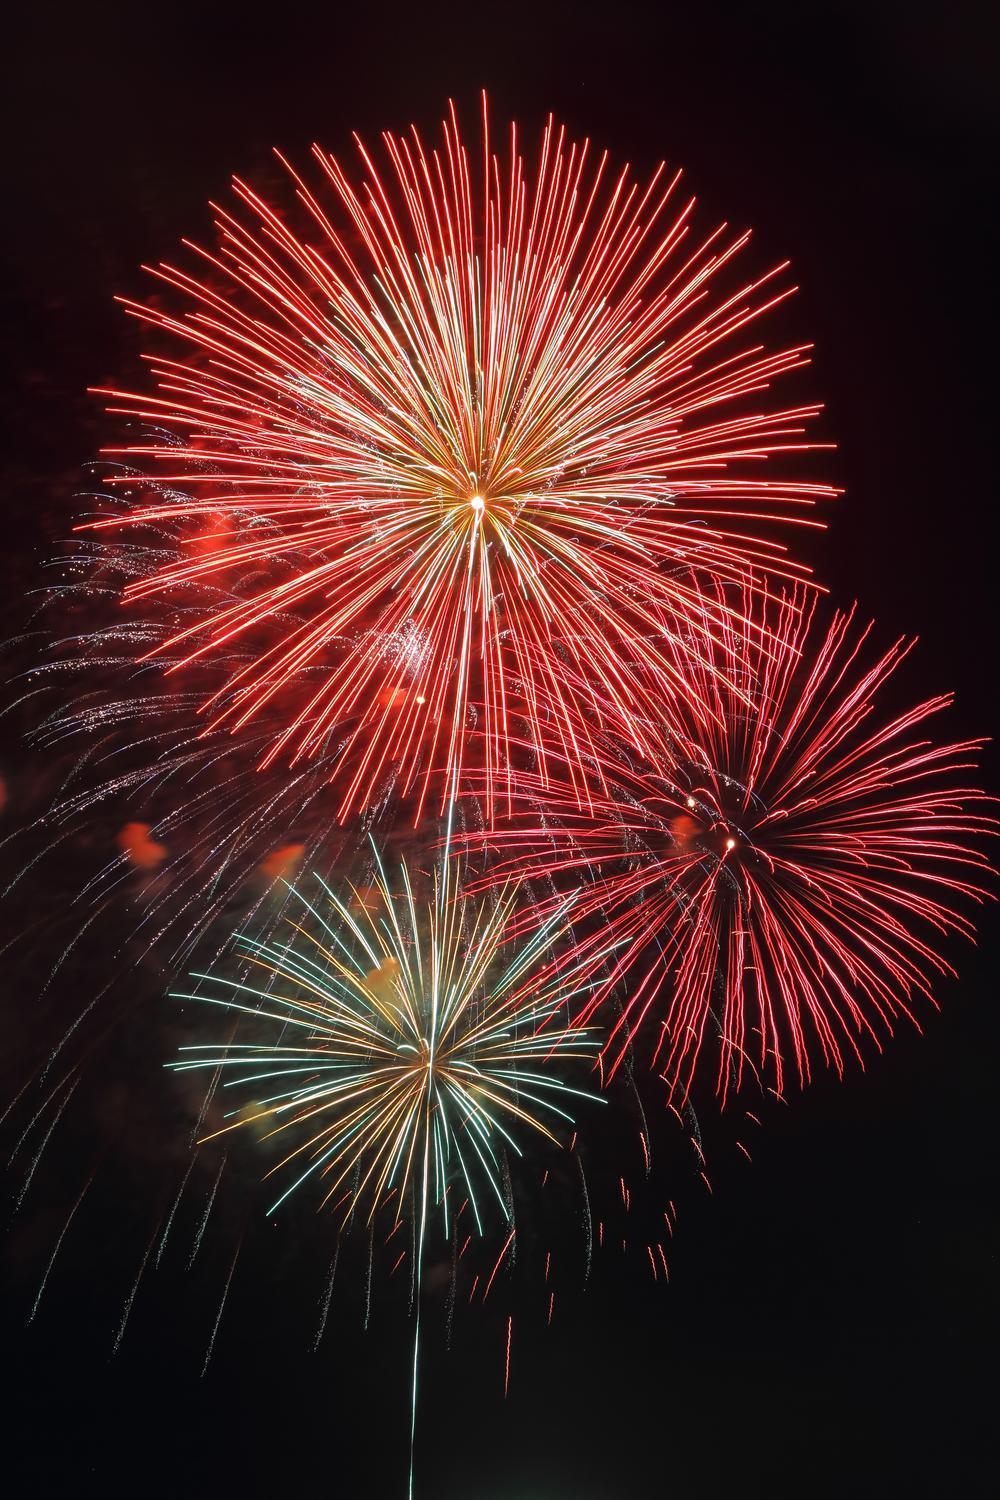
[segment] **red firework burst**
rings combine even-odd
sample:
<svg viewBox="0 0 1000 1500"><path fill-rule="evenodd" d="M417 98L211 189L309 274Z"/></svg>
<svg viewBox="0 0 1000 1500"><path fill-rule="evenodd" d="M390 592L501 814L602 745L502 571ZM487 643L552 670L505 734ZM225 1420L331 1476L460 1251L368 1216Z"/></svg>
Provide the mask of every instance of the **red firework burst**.
<svg viewBox="0 0 1000 1500"><path fill-rule="evenodd" d="M525 166L514 127L502 158L491 150L484 103L482 151L469 157L452 112L440 149L426 150L417 134L382 137L388 168L382 175L359 140L364 179L356 187L336 159L315 148L321 186L315 191L292 170L302 230L238 180L239 211L216 210L217 250L198 250L200 274L162 265L153 272L168 290L167 306L126 303L127 310L173 341L179 357L152 357L156 396L105 391L159 434L111 452L155 475L157 495L126 507L126 522L192 519L190 547L129 585L126 602L185 608L162 647L175 671L198 659L218 662L223 681L202 706L211 724L277 723L262 760L322 758L343 778L340 816L371 801L391 770L422 805L435 779L444 803L463 767L472 731L481 747L490 808L514 738L526 742L545 770L554 745L577 788L593 730L607 715L641 745L645 717L672 717L694 633L719 636L726 610L706 615L699 579L746 579L750 568L787 572L784 548L766 537L770 519L797 520L829 487L759 470L761 459L800 453L812 405L769 410L761 395L777 377L806 363L806 346L766 352L749 327L786 295L778 268L757 280L732 280L732 265L749 236L693 230L692 207L662 166L644 187L549 122L535 167Z"/></svg>
<svg viewBox="0 0 1000 1500"><path fill-rule="evenodd" d="M837 614L824 634L799 599L748 603L759 627L742 638L733 630L724 643L726 672L691 665L696 687L711 711L690 721L671 767L636 764L622 749L606 750L601 774L607 788L586 811L532 778L520 778L521 812L510 825L472 840L500 847L500 871L514 865L523 875L593 877L576 909L579 918L602 918L577 944L608 968L606 981L585 1011L589 1017L622 980L626 998L607 1048L612 1071L652 1010L662 1021L654 1051L671 1085L686 1094L707 1043L718 1041L717 1086L721 1096L740 1086L747 1066L781 1093L789 1060L805 1084L814 1052L841 1073L847 1053L860 1057L865 1036L877 1042L920 993L932 1001L934 978L953 972L937 941L952 933L974 936L961 905L984 899L989 865L976 840L997 826L981 809L991 799L962 783L982 741L938 744L924 737L923 725L951 702L945 694L893 717L880 710L880 695L913 644L899 641L875 658L867 650L871 627L856 628L853 611Z"/></svg>

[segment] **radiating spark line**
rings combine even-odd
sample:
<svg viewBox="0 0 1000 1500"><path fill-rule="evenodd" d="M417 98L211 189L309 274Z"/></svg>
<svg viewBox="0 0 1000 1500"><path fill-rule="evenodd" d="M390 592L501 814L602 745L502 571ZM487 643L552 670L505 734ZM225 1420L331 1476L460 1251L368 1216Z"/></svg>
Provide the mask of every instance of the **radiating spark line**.
<svg viewBox="0 0 1000 1500"><path fill-rule="evenodd" d="M68 1215L56 1240L50 1257L40 1282L34 1302L26 1320L27 1325L33 1322L39 1308L45 1288L66 1234L74 1217L94 1179L93 1172L85 1183L69 1211Z"/></svg>

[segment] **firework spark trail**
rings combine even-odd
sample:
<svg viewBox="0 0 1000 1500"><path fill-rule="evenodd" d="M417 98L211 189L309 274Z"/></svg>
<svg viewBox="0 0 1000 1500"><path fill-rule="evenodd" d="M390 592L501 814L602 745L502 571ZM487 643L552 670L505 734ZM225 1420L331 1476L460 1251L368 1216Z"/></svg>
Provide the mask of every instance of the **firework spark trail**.
<svg viewBox="0 0 1000 1500"><path fill-rule="evenodd" d="M409 1297L409 1309L411 1314L415 1311L416 1305L417 1281L417 1216L414 1208L411 1214L411 1224L412 1246L411 1267Z"/></svg>
<svg viewBox="0 0 1000 1500"><path fill-rule="evenodd" d="M320 1316L312 1347L314 1353L318 1351L325 1332L329 1313L339 1257L340 1241L339 1236L335 1243L334 1251L320 1304Z"/></svg>
<svg viewBox="0 0 1000 1500"><path fill-rule="evenodd" d="M163 957L168 935L176 945L168 960L172 967L185 963L208 929L238 900L250 921L270 899L280 882L262 876L274 851L275 828L303 827L302 859L317 862L343 842L328 795L328 774L316 765L253 774L276 726L262 723L236 745L226 729L206 734L195 691L172 691L169 680L149 682L151 667L136 661L136 650L162 644L170 630L163 619L150 622L138 649L134 631L116 620L51 644L52 659L29 670L52 706L31 736L32 743L49 751L72 744L83 747L61 790L42 815L13 835L23 845L41 838L42 848L19 850L19 873L58 853L65 840L91 827L104 809L123 800L135 809L140 798L157 808L150 821L151 836L163 846L163 862L154 879L146 882L132 938L145 937L145 952ZM104 546L72 560L74 584L62 591L76 616L94 616L95 573L108 576L106 591L116 596L138 573L130 552ZM121 852L67 899L73 904L100 902L86 914L68 948L75 946L109 900L117 908L138 872L126 850ZM178 528L170 528L150 552L149 565L165 565L183 542ZM97 1003L92 1000L65 1034L52 1056L56 1056ZM388 808L371 809L365 822L374 823ZM139 961L132 941L127 966ZM389 781L382 790L383 804L392 791Z"/></svg>
<svg viewBox="0 0 1000 1500"><path fill-rule="evenodd" d="M698 576L746 580L751 568L789 573L785 548L764 538L772 518L809 526L808 509L832 489L782 472L809 447L803 433L817 406L768 410L762 392L807 361L808 345L767 353L750 328L794 290L780 285L785 266L743 283L732 274L749 235L694 231L693 206L662 165L644 188L549 121L536 170L526 167L513 126L505 165L491 150L484 98L482 170L468 159L453 112L444 129L445 156L426 152L418 135L384 138L386 173L358 141L365 181L359 191L333 156L313 150L327 204L282 157L309 229L304 236L242 181L234 184L239 210L216 209L217 251L193 250L203 274L163 264L151 270L172 305L124 303L177 352L150 361L159 395L107 391L117 410L155 426L150 438L109 452L129 468L107 482L144 495L91 525L140 527L127 603L175 610L177 628L147 649L175 671L207 661L221 662L221 682L201 701L205 722L243 733L276 707L281 716L260 763L325 757L343 765L340 817L369 805L391 766L420 807L436 783L442 811L467 758L470 723L478 722L490 810L508 773L510 726L516 717L545 769L552 742L572 770L590 745L590 723L610 712L639 745L642 719L690 696L686 660L726 617L708 621ZM176 557L143 570L142 538L167 522L188 528ZM257 581L228 603L224 593L239 576ZM779 466L761 478L762 458Z"/></svg>
<svg viewBox="0 0 1000 1500"><path fill-rule="evenodd" d="M457 1296L458 1264L459 1257L458 1244L457 1216L452 1220L451 1239L451 1273L449 1281L445 1320L446 1330L446 1345L450 1350L453 1334L454 1318Z"/></svg>
<svg viewBox="0 0 1000 1500"><path fill-rule="evenodd" d="M152 1234L149 1239L142 1257L136 1277L124 1305L123 1312L113 1345L111 1353L111 1358L117 1355L123 1340L140 1284L160 1228L161 1221L157 1221Z"/></svg>
<svg viewBox="0 0 1000 1500"><path fill-rule="evenodd" d="M369 1226L365 1279L363 1328L367 1332L370 1322L373 1266L374 1254L374 1221Z"/></svg>
<svg viewBox="0 0 1000 1500"><path fill-rule="evenodd" d="M534 865L574 882L591 869L595 878L577 899L577 918L592 923L572 959L584 963L588 943L614 943L614 958L593 964L604 976L575 1018L582 1025L622 985L626 995L604 1051L612 1076L652 1014L659 1014L658 1038L650 1049L683 1102L710 1036L719 1040L716 1086L723 1101L749 1071L781 1096L790 1060L801 1084L808 1082L814 1054L838 1072L901 1016L913 1018L918 995L934 1003L933 980L955 972L939 948L949 935L975 936L962 904L989 898L990 864L980 842L997 831L987 797L966 781L982 742L934 743L924 726L952 700L940 694L892 717L879 702L911 647L899 640L878 656L851 612L835 614L826 630L817 627L812 606L794 596L750 603L762 628L727 641L725 651L751 692L691 664L696 685L716 710L705 724L692 718L674 763L640 762L608 743L602 764L608 790L582 811L569 794L521 777L522 810L511 824L468 839L501 851L483 880L503 880L510 869L529 879ZM546 902L514 924L522 931L545 912ZM547 826L539 830L538 806L548 809Z"/></svg>
<svg viewBox="0 0 1000 1500"><path fill-rule="evenodd" d="M197 1157L197 1152L194 1152L189 1159L188 1164L170 1208L168 1212L162 1236L157 1251L154 1264L157 1269L160 1265L174 1220Z"/></svg>
<svg viewBox="0 0 1000 1500"><path fill-rule="evenodd" d="M226 1154L223 1153L217 1172L208 1196L203 1214L198 1226L193 1243L188 1263L187 1270L191 1270L198 1255L209 1220L226 1163Z"/></svg>
<svg viewBox="0 0 1000 1500"><path fill-rule="evenodd" d="M200 1378L204 1379L213 1353L218 1332L240 1250L242 1241L237 1244L229 1269L223 1289L218 1308L213 1324L200 1374Z"/></svg>
<svg viewBox="0 0 1000 1500"><path fill-rule="evenodd" d="M32 1083L30 1076L22 1085L20 1089L11 1097L0 1116L0 1127L14 1111L17 1105ZM16 1154L16 1150L12 1154L8 1161L8 1167Z"/></svg>
<svg viewBox="0 0 1000 1500"><path fill-rule="evenodd" d="M583 1197L586 1252L584 1279L585 1285L589 1278L592 1266L593 1250L593 1223L589 1192L582 1160L579 1152L575 1152L579 1173Z"/></svg>
<svg viewBox="0 0 1000 1500"><path fill-rule="evenodd" d="M483 1303L485 1304L496 1276L515 1243L515 1229L512 1227L499 1255L487 1280L483 1293Z"/></svg>
<svg viewBox="0 0 1000 1500"><path fill-rule="evenodd" d="M68 1230L94 1179L93 1172L85 1183L70 1209L66 1219L56 1240L50 1257L40 1282L34 1302L26 1320L27 1325L32 1322L37 1314L48 1280Z"/></svg>
<svg viewBox="0 0 1000 1500"><path fill-rule="evenodd" d="M55 1098L73 1077L76 1070L71 1068L52 1089L32 1115L18 1137L7 1160L7 1167L12 1165L35 1125ZM23 1088L15 1097L8 1108L12 1109L23 1093Z"/></svg>
<svg viewBox="0 0 1000 1500"><path fill-rule="evenodd" d="M25 1199L45 1150L79 1083L79 1076L73 1081L53 1117L33 1159L15 1201L12 1211L12 1217L18 1213Z"/></svg>
<svg viewBox="0 0 1000 1500"><path fill-rule="evenodd" d="M52 966L44 982L38 990L38 999L44 997L73 951L82 940L87 931L99 919L107 905L105 901L96 906L90 914L80 925L70 940L65 946Z"/></svg>
<svg viewBox="0 0 1000 1500"><path fill-rule="evenodd" d="M189 1140L192 1147L196 1146L200 1139L205 1122L223 1076L223 1067L221 1062L211 1076L201 1102L198 1114L192 1127ZM235 1022L230 1033L230 1042L236 1034Z"/></svg>
<svg viewBox="0 0 1000 1500"><path fill-rule="evenodd" d="M109 984L101 988L78 1014L66 1029L50 1052L38 1075L38 1085L43 1084L58 1058L74 1034L89 1014L93 1013L110 988Z"/></svg>

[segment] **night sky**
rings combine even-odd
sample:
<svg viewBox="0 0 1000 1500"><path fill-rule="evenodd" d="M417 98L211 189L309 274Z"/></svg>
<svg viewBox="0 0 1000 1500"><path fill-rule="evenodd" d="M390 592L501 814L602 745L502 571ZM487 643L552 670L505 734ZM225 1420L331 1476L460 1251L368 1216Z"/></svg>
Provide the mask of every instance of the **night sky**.
<svg viewBox="0 0 1000 1500"><path fill-rule="evenodd" d="M837 604L859 599L887 640L906 632L922 638L902 688L912 698L954 688L953 738L995 730L996 554L986 538L995 498L991 338L996 256L990 192L998 142L997 49L977 6L831 3L718 6L553 5L518 6L33 7L16 21L7 92L3 322L14 334L5 401L3 619L17 633L43 560L68 532L107 420L86 386L128 382L138 365L136 335L111 298L144 291L139 263L170 256L182 235L200 238L232 172L265 186L274 181L273 145L301 160L312 141L345 150L350 132L435 126L450 95L471 124L485 85L496 122L514 116L532 138L550 112L643 172L663 157L682 166L708 217L753 226L758 266L788 257L801 290L778 324L787 338L816 342L815 366L797 390L825 400L826 475L846 492L806 552ZM997 1311L995 918L984 913L978 950L950 950L962 973L920 1012L923 1036L903 1026L885 1053L767 1109L748 1162L734 1147L735 1123L710 1126L711 1195L667 1139L659 1171L679 1207L669 1289L637 1274L596 1273L585 1295L568 1289L552 1328L517 1304L510 1396L503 1401L503 1319L467 1313L450 1354L431 1341L420 1420L418 1493L429 1500L713 1500L717 1497L984 1496L994 1493ZM208 1335L242 1223L225 1207L196 1272L144 1278L120 1351L110 1357L123 1305L158 1214L172 1152L162 1108L137 1106L135 1075L40 1171L17 1212L24 1157L4 1190L11 1227L3 1250L8 1432L0 1449L0 1492L10 1496L397 1496L406 1471L408 1330L399 1298L376 1302L367 1334L344 1268L320 1352L311 1347L324 1259L298 1243L324 1229L306 1213L265 1232L286 1242L242 1257L208 1374L199 1378ZM34 999L16 941L4 958L2 1110L52 1013ZM0 721L6 824L37 811L51 784L13 719ZM74 1195L98 1165L93 1213L66 1245L40 1318L24 1327L40 1274ZM102 952L84 941L61 982L76 1002L100 985ZM134 1041L109 1046L102 1067L136 1069ZM5 944L25 917L0 907ZM996 753L988 750L985 777L997 787Z"/></svg>

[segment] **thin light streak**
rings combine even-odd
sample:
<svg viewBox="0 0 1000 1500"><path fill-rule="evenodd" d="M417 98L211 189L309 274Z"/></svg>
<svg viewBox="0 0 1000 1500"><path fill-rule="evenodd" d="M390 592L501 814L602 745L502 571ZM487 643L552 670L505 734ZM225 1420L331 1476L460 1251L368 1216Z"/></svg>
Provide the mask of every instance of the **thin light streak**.
<svg viewBox="0 0 1000 1500"><path fill-rule="evenodd" d="M334 1251L320 1303L320 1315L312 1347L314 1352L318 1351L326 1329L339 1257L340 1242L339 1236L335 1243Z"/></svg>
<svg viewBox="0 0 1000 1500"><path fill-rule="evenodd" d="M122 1343L141 1281L160 1228L160 1221L158 1221L148 1241L140 1263L136 1277L124 1305L122 1316L114 1340L111 1356L113 1358L118 1352Z"/></svg>
<svg viewBox="0 0 1000 1500"><path fill-rule="evenodd" d="M73 1219L93 1181L93 1172L85 1183L70 1209L55 1243L39 1285L36 1297L26 1320L29 1325L33 1321L38 1311L46 1285L67 1232Z"/></svg>
<svg viewBox="0 0 1000 1500"><path fill-rule="evenodd" d="M204 1379L213 1353L220 1324L233 1277L242 1242L238 1242L229 1269L216 1315L213 1324L200 1374L200 1378Z"/></svg>
<svg viewBox="0 0 1000 1500"><path fill-rule="evenodd" d="M205 1207L196 1232L188 1262L188 1271L192 1268L200 1249L216 1197L226 1163L226 1153L222 1154L218 1169L207 1199Z"/></svg>

